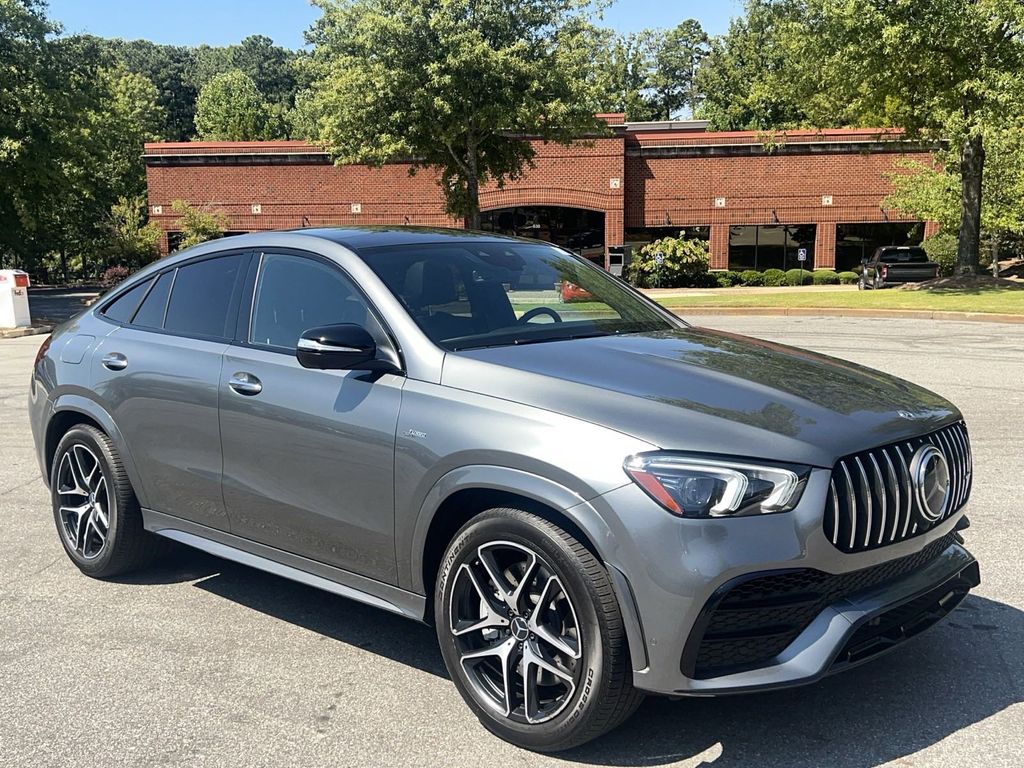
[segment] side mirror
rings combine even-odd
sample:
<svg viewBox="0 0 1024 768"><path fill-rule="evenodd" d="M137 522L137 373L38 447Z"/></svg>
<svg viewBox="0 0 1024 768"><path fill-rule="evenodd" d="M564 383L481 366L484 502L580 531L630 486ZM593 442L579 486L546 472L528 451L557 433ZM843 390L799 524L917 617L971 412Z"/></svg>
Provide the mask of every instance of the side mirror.
<svg viewBox="0 0 1024 768"><path fill-rule="evenodd" d="M299 363L306 368L328 370L345 370L360 369L376 359L376 342L366 329L356 324L338 324L313 328L304 331L297 343L296 356Z"/></svg>

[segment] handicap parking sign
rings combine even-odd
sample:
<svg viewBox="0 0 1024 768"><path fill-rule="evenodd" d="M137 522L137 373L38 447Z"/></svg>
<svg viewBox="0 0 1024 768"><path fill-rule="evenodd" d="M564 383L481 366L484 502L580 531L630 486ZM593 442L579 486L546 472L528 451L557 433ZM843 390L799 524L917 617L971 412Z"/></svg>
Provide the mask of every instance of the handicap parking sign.
<svg viewBox="0 0 1024 768"><path fill-rule="evenodd" d="M797 255L798 261L803 262L807 260L808 256L808 248L798 248Z"/></svg>

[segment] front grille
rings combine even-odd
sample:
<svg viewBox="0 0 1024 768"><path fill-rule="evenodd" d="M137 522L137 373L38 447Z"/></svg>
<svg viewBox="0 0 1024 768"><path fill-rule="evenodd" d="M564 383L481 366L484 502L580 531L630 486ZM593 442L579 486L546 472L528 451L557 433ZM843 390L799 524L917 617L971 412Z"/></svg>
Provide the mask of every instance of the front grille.
<svg viewBox="0 0 1024 768"><path fill-rule="evenodd" d="M941 523L961 508L971 494L972 462L969 437L965 425L961 422L926 435L845 457L838 462L833 470L822 524L825 534L838 549L850 553L866 551L914 537ZM911 472L914 453L927 444L935 446L945 459L950 473L949 503L940 519L930 520L923 514Z"/></svg>
<svg viewBox="0 0 1024 768"><path fill-rule="evenodd" d="M695 679L705 679L761 667L770 663L828 606L868 589L899 578L923 567L935 559L956 540L956 534L952 532L913 554L864 569L843 574L830 574L812 569L787 570L739 578L724 585L702 610L684 650L681 666L683 673Z"/></svg>

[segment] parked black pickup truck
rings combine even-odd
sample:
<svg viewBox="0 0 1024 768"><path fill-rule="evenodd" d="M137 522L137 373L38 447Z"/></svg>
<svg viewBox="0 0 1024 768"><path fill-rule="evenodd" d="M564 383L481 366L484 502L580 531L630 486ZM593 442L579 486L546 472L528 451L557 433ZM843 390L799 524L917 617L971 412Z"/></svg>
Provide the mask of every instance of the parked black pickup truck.
<svg viewBox="0 0 1024 768"><path fill-rule="evenodd" d="M937 278L939 270L939 264L930 261L925 250L921 247L905 246L885 246L877 249L872 256L863 260L859 285L860 290L883 288L891 285L921 282Z"/></svg>

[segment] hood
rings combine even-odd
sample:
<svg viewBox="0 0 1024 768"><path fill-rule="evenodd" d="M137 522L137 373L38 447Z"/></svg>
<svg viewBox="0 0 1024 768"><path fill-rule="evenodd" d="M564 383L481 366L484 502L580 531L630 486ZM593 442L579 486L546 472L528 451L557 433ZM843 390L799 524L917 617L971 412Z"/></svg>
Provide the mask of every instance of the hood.
<svg viewBox="0 0 1024 768"><path fill-rule="evenodd" d="M712 330L693 328L647 334L634 334L465 351L445 356L443 384L557 412L600 424L667 449L770 459L830 467L842 456L932 431L959 418L956 408L936 394L895 377L854 364L791 347Z"/></svg>

